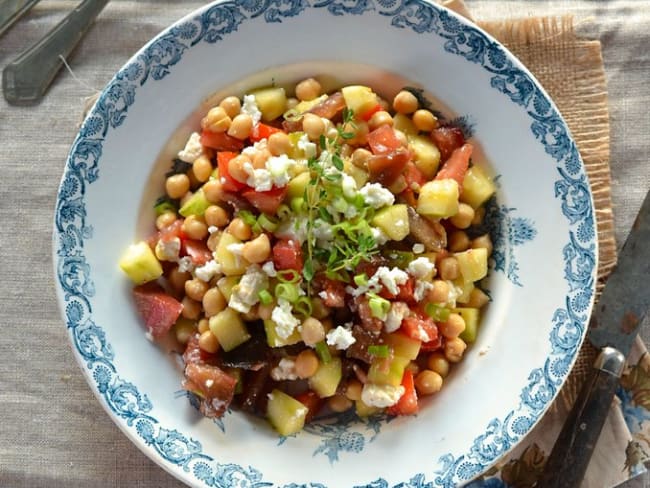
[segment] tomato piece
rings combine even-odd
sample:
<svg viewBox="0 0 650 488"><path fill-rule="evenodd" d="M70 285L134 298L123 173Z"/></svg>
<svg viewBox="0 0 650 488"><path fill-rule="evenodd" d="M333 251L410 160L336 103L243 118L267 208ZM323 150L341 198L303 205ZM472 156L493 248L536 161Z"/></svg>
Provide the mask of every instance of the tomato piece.
<svg viewBox="0 0 650 488"><path fill-rule="evenodd" d="M400 148L385 154L375 154L368 159L367 165L371 178L385 186L390 186L402 172L411 157L410 151L405 148Z"/></svg>
<svg viewBox="0 0 650 488"><path fill-rule="evenodd" d="M431 134L431 138L438 148L441 154L441 162L446 161L451 155L454 150L462 146L465 142L464 134L460 128L452 126L442 126L433 130Z"/></svg>
<svg viewBox="0 0 650 488"><path fill-rule="evenodd" d="M375 155L382 154L388 154L402 147L402 143L397 137L394 129L388 125L383 125L368 134L367 139L368 144Z"/></svg>
<svg viewBox="0 0 650 488"><path fill-rule="evenodd" d="M412 189L408 188L407 188L399 194L400 197L403 202L414 208L417 206L417 198L414 191Z"/></svg>
<svg viewBox="0 0 650 488"><path fill-rule="evenodd" d="M243 141L230 136L224 132L214 132L203 130L200 139L202 145L209 147L218 151L233 151L238 152L242 150L244 146Z"/></svg>
<svg viewBox="0 0 650 488"><path fill-rule="evenodd" d="M275 187L268 191L259 192L252 188L244 191L240 194L256 208L262 212L272 215L275 214L278 208L285 198L287 191L287 187Z"/></svg>
<svg viewBox="0 0 650 488"><path fill-rule="evenodd" d="M177 300L165 292L160 286L155 283L150 283L145 285L134 287L133 294L137 311L142 318L149 333L155 338L160 338L167 334L178 318L183 308L182 304Z"/></svg>
<svg viewBox="0 0 650 488"><path fill-rule="evenodd" d="M407 189L412 189L414 184L415 186L420 187L425 184L427 180L423 173L417 167L413 162L409 161L406 165L403 172L407 185Z"/></svg>
<svg viewBox="0 0 650 488"><path fill-rule="evenodd" d="M188 390L200 393L201 397L200 410L205 416L212 417L219 417L223 415L233 398L237 380L229 375L218 367L213 365L194 363L186 364L185 371L185 375L186 379L183 383L183 387Z"/></svg>
<svg viewBox="0 0 650 488"><path fill-rule="evenodd" d="M390 300L397 300L407 302L415 302L414 297L414 292L415 280L413 277L409 277L406 283L398 286L398 293L394 294L389 291L384 287L379 293L380 297Z"/></svg>
<svg viewBox="0 0 650 488"><path fill-rule="evenodd" d="M366 122L370 120L374 114L378 112L383 110L382 106L378 103L375 106L363 113L359 115L359 119L366 121Z"/></svg>
<svg viewBox="0 0 650 488"><path fill-rule="evenodd" d="M287 270L291 269L302 273L303 263L302 249L298 241L291 239L281 239L273 247L272 251L274 267L278 270Z"/></svg>
<svg viewBox="0 0 650 488"><path fill-rule="evenodd" d="M387 413L394 416L401 415L415 415L419 410L417 393L415 389L413 373L407 369L404 373L401 385L404 387L405 391L396 404L387 409Z"/></svg>
<svg viewBox="0 0 650 488"><path fill-rule="evenodd" d="M158 239L165 241L165 242L170 240L175 237L179 237L183 241L186 237L182 230L183 219L177 219L171 224L165 227L158 232Z"/></svg>
<svg viewBox="0 0 650 488"><path fill-rule="evenodd" d="M425 344L435 340L438 338L438 330L436 324L430 317L417 314L412 316L404 318L402 322L401 327L404 333L413 339L420 340Z"/></svg>
<svg viewBox="0 0 650 488"><path fill-rule="evenodd" d="M305 419L306 423L312 420L315 415L319 412L323 405L324 399L320 398L317 393L311 390L308 390L296 396L295 399L301 402L308 408L308 412Z"/></svg>
<svg viewBox="0 0 650 488"><path fill-rule="evenodd" d="M213 259L213 253L209 249L204 241L187 239L183 241L181 252L184 251L185 255L189 256L194 264L198 266L201 266Z"/></svg>
<svg viewBox="0 0 650 488"><path fill-rule="evenodd" d="M229 164L232 159L237 156L237 153L225 151L217 152L217 162L219 171L219 175L222 180L222 189L228 192L236 192L246 187L247 185L233 178L229 171Z"/></svg>
<svg viewBox="0 0 650 488"><path fill-rule="evenodd" d="M323 299L323 304L329 307L340 308L345 306L345 284L340 281L324 278L322 288L325 296Z"/></svg>
<svg viewBox="0 0 650 488"><path fill-rule="evenodd" d="M427 342L423 342L421 345L420 351L423 352L431 352L436 351L442 348L442 335L437 335L439 336L435 339L431 341Z"/></svg>
<svg viewBox="0 0 650 488"><path fill-rule="evenodd" d="M271 135L275 133L284 132L283 130L260 122L254 126L248 138L253 142L257 142L263 139L268 139Z"/></svg>
<svg viewBox="0 0 650 488"><path fill-rule="evenodd" d="M459 184L459 190L462 189L462 185L469 166L469 161L474 147L469 142L459 148L455 149L449 158L444 164L435 177L436 180L445 179L453 179Z"/></svg>

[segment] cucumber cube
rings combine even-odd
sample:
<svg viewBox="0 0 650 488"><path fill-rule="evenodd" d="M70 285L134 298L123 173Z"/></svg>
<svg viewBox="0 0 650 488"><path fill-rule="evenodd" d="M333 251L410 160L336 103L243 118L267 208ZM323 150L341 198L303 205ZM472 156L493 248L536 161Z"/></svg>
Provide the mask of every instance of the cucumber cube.
<svg viewBox="0 0 650 488"><path fill-rule="evenodd" d="M119 261L120 267L137 286L157 279L164 273L161 265L149 245L145 241L140 242L129 246L124 254Z"/></svg>
<svg viewBox="0 0 650 488"><path fill-rule="evenodd" d="M380 413L382 409L373 406L369 406L361 400L356 400L355 403L356 415L362 418L366 418L376 414Z"/></svg>
<svg viewBox="0 0 650 488"><path fill-rule="evenodd" d="M440 151L430 138L419 135L409 135L408 138L410 148L412 149L415 155L414 161L415 165L423 174L427 180L432 179L435 175L440 162Z"/></svg>
<svg viewBox="0 0 650 488"><path fill-rule="evenodd" d="M407 116L403 114L399 113L393 117L393 128L399 130L408 136L411 135L417 135L418 131L411 119Z"/></svg>
<svg viewBox="0 0 650 488"><path fill-rule="evenodd" d="M284 88L278 87L270 87L268 88L263 88L252 91L251 94L254 95L256 103L262 115L262 119L267 122L269 122L281 116L285 112L287 100Z"/></svg>
<svg viewBox="0 0 650 488"><path fill-rule="evenodd" d="M397 386L401 384L405 368L409 364L410 360L399 356L395 356L392 358L387 359L379 358L374 359L370 366L368 373L368 381L375 384Z"/></svg>
<svg viewBox="0 0 650 488"><path fill-rule="evenodd" d="M407 209L407 205L403 204L396 204L381 209L376 213L372 220L372 224L381 229L391 240L400 241L404 239L410 232L409 222Z"/></svg>
<svg viewBox="0 0 650 488"><path fill-rule="evenodd" d="M297 327L285 340L277 334L276 328L276 324L272 319L268 319L264 321L264 327L267 339L267 343L269 347L281 347L296 344L302 340L300 332Z"/></svg>
<svg viewBox="0 0 650 488"><path fill-rule="evenodd" d="M249 340L251 337L239 313L231 308L227 307L225 309L209 319L209 328L216 337L222 349L227 352L235 348L241 344Z"/></svg>
<svg viewBox="0 0 650 488"><path fill-rule="evenodd" d="M304 196L305 190L311 178L310 172L304 172L299 174L290 180L287 186L287 195L289 200L296 198L301 198Z"/></svg>
<svg viewBox="0 0 650 488"><path fill-rule="evenodd" d="M241 278L240 276L224 276L217 281L217 286L219 290L227 301L229 301L232 294L233 289L239 282Z"/></svg>
<svg viewBox="0 0 650 488"><path fill-rule="evenodd" d="M465 321L466 326L464 331L459 336L464 342L469 343L475 342L477 337L480 314L479 309L466 307L468 308L459 308L453 309L453 312L460 314Z"/></svg>
<svg viewBox="0 0 650 488"><path fill-rule="evenodd" d="M179 210L180 215L187 217L191 215L202 216L204 215L205 211L211 204L206 198L202 189L200 189L192 195Z"/></svg>
<svg viewBox="0 0 650 488"><path fill-rule="evenodd" d="M452 179L442 179L427 182L421 188L417 203L417 212L422 215L437 218L445 218L450 217L458 213L459 201L459 190L457 182Z"/></svg>
<svg viewBox="0 0 650 488"><path fill-rule="evenodd" d="M220 238L215 254L215 260L221 264L223 274L229 276L244 274L249 264L242 256L233 252L229 247L234 244L242 244L241 241L228 232L223 232Z"/></svg>
<svg viewBox="0 0 650 488"><path fill-rule="evenodd" d="M372 89L366 86L356 85L352 85L342 88L342 93L347 107L354 112L355 115L363 114L374 108L378 103L376 94L372 90Z"/></svg>
<svg viewBox="0 0 650 488"><path fill-rule="evenodd" d="M322 398L329 397L335 394L340 381L342 377L342 364L340 358L334 356L329 362L325 363L321 362L316 372L309 380L309 387L313 390Z"/></svg>
<svg viewBox="0 0 650 488"><path fill-rule="evenodd" d="M463 252L459 252L454 254L458 262L459 270L463 280L466 282L474 282L482 279L487 275L488 263L488 256L486 248L475 248Z"/></svg>
<svg viewBox="0 0 650 488"><path fill-rule="evenodd" d="M406 335L398 331L385 336L385 341L392 349L394 356L397 356L411 360L416 359L419 353L421 345L421 341L419 340L413 339Z"/></svg>
<svg viewBox="0 0 650 488"><path fill-rule="evenodd" d="M472 166L467 172L462 184L463 190L461 200L476 209L489 199L495 193L496 188L492 180L480 166Z"/></svg>
<svg viewBox="0 0 650 488"><path fill-rule="evenodd" d="M271 424L281 435L286 436L294 434L298 432L303 428L308 411L307 407L299 401L287 394L275 388L269 395L267 406L267 417Z"/></svg>

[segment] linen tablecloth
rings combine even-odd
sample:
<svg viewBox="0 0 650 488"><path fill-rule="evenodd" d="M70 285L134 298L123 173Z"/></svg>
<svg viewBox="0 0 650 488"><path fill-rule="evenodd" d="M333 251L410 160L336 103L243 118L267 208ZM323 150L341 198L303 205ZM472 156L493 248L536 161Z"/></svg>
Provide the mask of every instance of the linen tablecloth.
<svg viewBox="0 0 650 488"><path fill-rule="evenodd" d="M69 147L76 133L84 98L103 87L115 72L142 45L170 23L203 4L195 1L113 1L108 5L85 40L68 60L75 76L62 72L41 104L30 108L11 107L0 98L0 169L2 176L0 214L4 229L0 236L0 469L0 487L178 487L182 485L143 455L115 426L96 401L75 362L55 300L50 243L53 211L57 188ZM530 1L466 0L474 17L483 20L544 15L573 14L585 35L601 39L610 101L612 194L617 241L621 245L650 183L650 166L645 159L650 147L649 79L650 59L647 44L650 21L650 1ZM44 0L0 40L0 69L26 47L35 42L78 3L72 1ZM641 333L648 343L650 326Z"/></svg>

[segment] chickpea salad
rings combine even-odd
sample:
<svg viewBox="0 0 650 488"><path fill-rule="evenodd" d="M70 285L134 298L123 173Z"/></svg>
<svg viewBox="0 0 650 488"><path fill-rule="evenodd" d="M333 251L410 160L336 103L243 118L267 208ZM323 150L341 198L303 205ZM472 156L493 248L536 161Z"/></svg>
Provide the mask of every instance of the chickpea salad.
<svg viewBox="0 0 650 488"><path fill-rule="evenodd" d="M133 298L151 340L172 335L182 348L184 365L182 387L194 397L203 416L220 417L231 407L266 417L282 436L297 433L313 418L354 409L359 416L417 414L421 398L440 392L451 367L461 360L468 344L476 340L482 309L490 300L477 283L486 277L492 245L488 235L476 234L485 213L484 205L496 188L481 166L471 163L472 147L459 127L440 122L417 90L403 89L389 103L367 86L352 85L324 94L318 80L311 78L299 82L289 95L282 87L255 88L241 98L229 95L207 112L166 175L165 194L155 203L156 229L149 239L130 245L118 264L134 283Z"/></svg>

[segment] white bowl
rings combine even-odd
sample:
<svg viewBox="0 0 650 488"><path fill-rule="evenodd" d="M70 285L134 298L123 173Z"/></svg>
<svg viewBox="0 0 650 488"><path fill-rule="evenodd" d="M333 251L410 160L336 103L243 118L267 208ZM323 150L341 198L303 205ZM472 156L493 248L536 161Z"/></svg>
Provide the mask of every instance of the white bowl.
<svg viewBox="0 0 650 488"><path fill-rule="evenodd" d="M528 71L495 40L457 15L422 0L285 0L277 1L215 2L182 19L147 44L115 75L86 119L72 147L60 188L55 215L54 256L60 305L78 361L98 399L115 422L140 449L176 477L193 486L332 486L454 486L475 478L516 445L538 421L566 379L585 334L594 293L597 249L593 204L583 165L568 129L553 103ZM116 264L125 247L142 235L152 218L151 201L162 189L162 174L211 98L270 83L293 83L310 74L336 85L365 82L389 97L405 84L423 88L449 113L464 116L478 149L474 158L498 176L499 190L487 216L495 246L488 286L493 300L484 317L478 338L439 394L427 400L417 417L362 421L347 416L337 424L316 424L295 437L280 439L264 421L235 411L216 422L201 417L180 392L181 373L175 358L146 339L132 303L129 284Z"/></svg>

